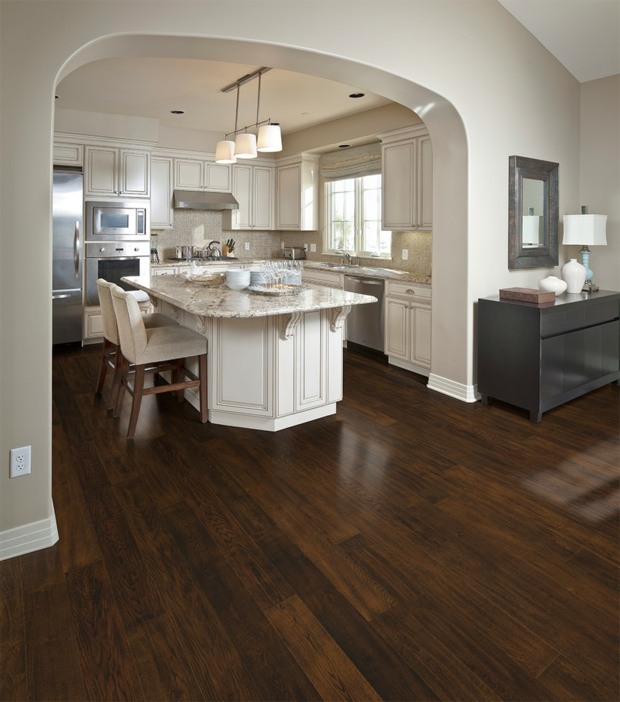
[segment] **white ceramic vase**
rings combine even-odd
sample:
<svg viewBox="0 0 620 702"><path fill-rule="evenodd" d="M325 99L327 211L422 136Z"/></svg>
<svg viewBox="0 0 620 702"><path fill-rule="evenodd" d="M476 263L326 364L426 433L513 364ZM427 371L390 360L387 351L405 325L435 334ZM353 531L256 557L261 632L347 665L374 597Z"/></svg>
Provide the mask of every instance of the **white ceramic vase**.
<svg viewBox="0 0 620 702"><path fill-rule="evenodd" d="M581 292L586 280L586 268L575 259L573 258L562 266L562 275L567 284L567 292L572 294Z"/></svg>
<svg viewBox="0 0 620 702"><path fill-rule="evenodd" d="M554 292L556 296L563 294L567 289L568 285L566 281L556 277L557 276L549 276L538 281L538 285L539 289L548 292Z"/></svg>

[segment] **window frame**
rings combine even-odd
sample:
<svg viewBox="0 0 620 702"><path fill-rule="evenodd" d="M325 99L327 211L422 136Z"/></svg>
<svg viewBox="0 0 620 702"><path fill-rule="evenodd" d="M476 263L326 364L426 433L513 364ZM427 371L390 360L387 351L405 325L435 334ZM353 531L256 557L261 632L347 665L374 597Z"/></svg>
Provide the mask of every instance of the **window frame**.
<svg viewBox="0 0 620 702"><path fill-rule="evenodd" d="M346 253L356 257L391 259L392 255L392 231L381 229L381 221L382 173L341 177L324 181L323 201L324 205L324 253ZM344 245L340 247L335 246L333 224L336 220L334 216L335 193L331 191L335 183L342 183L346 181L353 181L353 187L350 191L353 195L353 219L346 222L353 221L353 249ZM373 190L378 192L378 201L375 208L378 219L364 219L365 194ZM374 231L372 235L376 238L379 249L373 250L362 247L366 236L365 226L368 221L377 223L379 228ZM379 177L378 188L376 183L371 187L364 187L365 178L376 178ZM386 235L390 235L387 250L380 251L381 238Z"/></svg>

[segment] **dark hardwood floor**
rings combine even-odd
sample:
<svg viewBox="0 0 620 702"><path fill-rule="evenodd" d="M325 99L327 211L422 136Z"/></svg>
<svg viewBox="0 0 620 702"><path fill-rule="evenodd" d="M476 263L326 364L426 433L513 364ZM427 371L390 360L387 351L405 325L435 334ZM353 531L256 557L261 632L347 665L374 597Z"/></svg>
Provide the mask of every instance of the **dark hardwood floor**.
<svg viewBox="0 0 620 702"><path fill-rule="evenodd" d="M93 396L101 347L56 349L53 361L53 494L60 539L55 547L0 563L0 699L8 700L410 700L617 701L619 697L618 537L619 389L611 385L545 414L541 424L531 423L526 412L506 405L466 404L426 389L423 378L350 352L345 360L345 397L335 416L273 434L198 423L197 411L167 394L145 398L134 441L125 440L129 398L119 421L111 418L102 399Z"/></svg>

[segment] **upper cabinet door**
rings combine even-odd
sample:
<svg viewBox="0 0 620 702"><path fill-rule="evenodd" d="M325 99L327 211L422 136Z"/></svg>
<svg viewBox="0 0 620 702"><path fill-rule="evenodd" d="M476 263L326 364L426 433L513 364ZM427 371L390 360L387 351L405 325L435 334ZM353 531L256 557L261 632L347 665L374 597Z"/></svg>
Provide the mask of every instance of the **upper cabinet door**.
<svg viewBox="0 0 620 702"><path fill-rule="evenodd" d="M148 151L101 146L85 146L85 196L114 197L150 197L150 155Z"/></svg>
<svg viewBox="0 0 620 702"><path fill-rule="evenodd" d="M173 224L173 209L172 205L173 187L173 159L168 157L157 157L153 156L151 160L151 209L150 216L152 229L165 229L172 228Z"/></svg>
<svg viewBox="0 0 620 702"><path fill-rule="evenodd" d="M275 229L284 230L314 231L318 229L318 202L319 158L315 155L301 154L301 157L283 159L277 164L276 218Z"/></svg>
<svg viewBox="0 0 620 702"><path fill-rule="evenodd" d="M139 197L150 197L150 152L120 149L120 195L124 196Z"/></svg>
<svg viewBox="0 0 620 702"><path fill-rule="evenodd" d="M431 141L426 128L422 125L379 135L382 143L382 185L383 195L382 202L383 216L382 223L384 229L393 231L432 230L432 150Z"/></svg>
<svg viewBox="0 0 620 702"><path fill-rule="evenodd" d="M178 189L184 189L197 190L202 188L203 176L202 178L203 162L199 160L189 159L175 159L174 187Z"/></svg>
<svg viewBox="0 0 620 702"><path fill-rule="evenodd" d="M210 160L183 158L175 158L174 187L178 189L199 190L209 190L231 192L232 186L230 165L218 164Z"/></svg>

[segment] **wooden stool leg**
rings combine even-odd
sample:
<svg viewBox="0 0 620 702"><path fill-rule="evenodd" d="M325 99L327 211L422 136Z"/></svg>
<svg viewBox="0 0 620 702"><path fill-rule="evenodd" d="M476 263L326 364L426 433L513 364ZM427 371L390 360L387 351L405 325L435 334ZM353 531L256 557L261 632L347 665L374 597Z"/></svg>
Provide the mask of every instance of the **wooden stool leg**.
<svg viewBox="0 0 620 702"><path fill-rule="evenodd" d="M199 356L199 375L200 383L199 387L200 407L200 418L202 423L208 422L207 393L207 354L203 354Z"/></svg>
<svg viewBox="0 0 620 702"><path fill-rule="evenodd" d="M135 432L143 394L144 387L145 367L144 365L136 365L134 375L133 400L127 434L127 438L133 438Z"/></svg>
<svg viewBox="0 0 620 702"><path fill-rule="evenodd" d="M171 376L172 384L176 384L182 381L183 375L184 359L179 359L175 361L174 360L175 366L172 371ZM183 402L185 398L184 397L184 389L179 389L176 393L178 402Z"/></svg>
<svg viewBox="0 0 620 702"><path fill-rule="evenodd" d="M96 389L95 394L100 394L103 388L107 372L108 362L108 358L111 352L113 345L109 340L104 338L102 356L99 374L98 381Z"/></svg>
<svg viewBox="0 0 620 702"><path fill-rule="evenodd" d="M117 348L114 361L113 377L112 386L107 408L109 410L115 408L119 393L121 383L122 363L122 356L120 352L120 348Z"/></svg>
<svg viewBox="0 0 620 702"><path fill-rule="evenodd" d="M126 358L119 354L121 367L120 378L115 406L114 407L113 417L117 418L120 414L125 391L126 383L128 382L129 362Z"/></svg>

